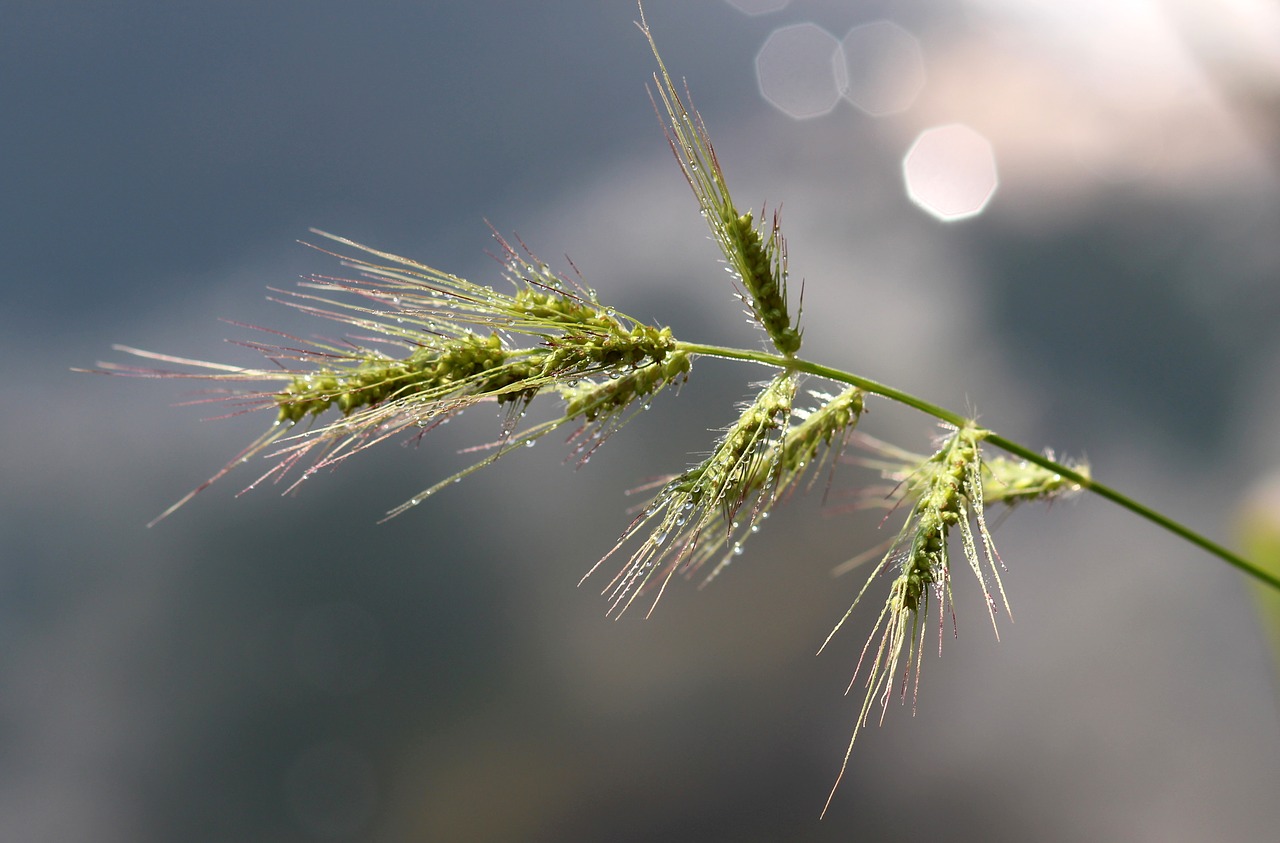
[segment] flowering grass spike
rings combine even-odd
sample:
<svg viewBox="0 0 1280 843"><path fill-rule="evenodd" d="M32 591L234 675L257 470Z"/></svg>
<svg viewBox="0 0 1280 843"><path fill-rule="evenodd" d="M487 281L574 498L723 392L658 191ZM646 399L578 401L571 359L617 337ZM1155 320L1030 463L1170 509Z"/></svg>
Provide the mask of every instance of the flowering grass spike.
<svg viewBox="0 0 1280 843"><path fill-rule="evenodd" d="M981 460L983 500L987 504L1003 504L1010 507L1029 501L1051 501L1076 494L1082 490L1080 483L1046 467L1004 455L998 455ZM856 457L852 462L878 471L893 485L885 487L866 487L859 495L860 503L867 506L899 506L904 488L908 487L919 465L929 459L924 455L913 452L863 433L853 436L855 446L875 457ZM1076 461L1067 464L1074 472L1088 478L1091 472L1087 463ZM1051 461L1055 457L1050 451L1045 457Z"/></svg>
<svg viewBox="0 0 1280 843"><path fill-rule="evenodd" d="M896 492L899 501L912 505L905 523L845 615L834 627L823 648L848 618L869 587L884 571L894 572L889 595L856 666L851 686L867 663L866 693L840 774L841 778L859 730L867 722L873 705L879 700L882 720L890 698L897 686L904 699L910 684L914 700L918 691L925 627L921 620L927 615L931 597L936 604L938 616L938 649L941 654L945 607L952 604L950 540L953 529L960 534L963 555L984 592L991 621L995 629L996 603L984 572L983 559L1007 613L1009 608L1000 577L1001 563L988 530L984 508L982 459L979 445L989 432L970 424L954 430L933 455L925 459L900 481ZM901 686L897 684L901 666Z"/></svg>
<svg viewBox="0 0 1280 843"><path fill-rule="evenodd" d="M278 368L248 369L119 347L136 356L185 367L179 371L99 363L99 371L138 377L175 377L260 385L256 388L219 395L241 411L273 409L275 424L214 475L159 516L157 522L248 458L265 453L276 462L247 488L284 479L296 466L305 466L286 489L372 445L404 432L417 437L482 401L510 408L490 457L454 476L460 477L573 421L581 423L571 440L581 461L625 421L627 410L689 375L691 356L678 350L669 329L645 325L599 303L595 292L561 277L526 251L518 251L500 237L506 275L515 292L506 294L407 259L320 232L315 233L376 258L344 257L345 265L358 271L358 278L312 277L278 300L307 313L367 332L361 339L307 340L283 335L290 346L243 343L263 352ZM560 418L515 432L526 406L542 394L556 394L566 407ZM438 483L390 512L397 515L444 485Z"/></svg>
<svg viewBox="0 0 1280 843"><path fill-rule="evenodd" d="M741 297L758 324L763 327L776 349L784 355L794 355L800 348L799 314L792 320L787 299L787 255L776 211L767 227L757 228L751 210L741 214L732 201L724 175L702 119L681 97L660 56L641 10L640 28L648 40L659 68L654 78L667 116L667 139L729 268L742 286Z"/></svg>

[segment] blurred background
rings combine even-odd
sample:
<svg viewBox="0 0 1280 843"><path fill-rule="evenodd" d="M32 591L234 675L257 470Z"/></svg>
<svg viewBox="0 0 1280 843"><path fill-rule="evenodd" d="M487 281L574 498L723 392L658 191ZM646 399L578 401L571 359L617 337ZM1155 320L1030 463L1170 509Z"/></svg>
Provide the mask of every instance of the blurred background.
<svg viewBox="0 0 1280 843"><path fill-rule="evenodd" d="M458 449L491 440L497 424L484 410L412 446L385 445L284 499L265 489L236 499L253 470L222 482L153 530L142 526L260 432L265 416L203 422L184 383L101 379L68 371L112 358L111 343L252 366L257 355L225 341L253 335L221 318L306 333L336 331L264 299L303 273L334 271L329 259L294 243L313 225L479 280L498 279L485 219L561 267L565 252L607 302L694 341L755 345L644 92L653 66L630 0L552 3L16 2L0 34L0 212L3 373L13 388L3 416L0 594L0 839L28 841L332 841L795 840L1273 840L1280 822L1280 733L1274 665L1241 574L1096 498L1022 509L995 531L1015 619L995 642L975 587L957 577L957 638L926 658L918 710L891 706L883 727L864 730L829 814L818 821L862 697L842 695L880 599L868 603L819 658L813 653L862 585L863 572L833 579L831 568L885 538L875 515L839 512L861 469L842 467L825 507L816 493L786 506L712 588L671 587L652 618L605 619L600 580L574 586L626 525L627 488L694 462L761 372L703 360L680 397L665 396L578 472L549 439L384 526L380 514L463 464ZM1280 11L1262 0L872 2L649 0L646 13L670 69L688 80L740 206L782 205L794 282L805 281L805 354L966 410L1013 439L1091 460L1097 477L1231 545L1243 502L1280 469ZM929 421L873 401L864 428L915 451L929 448Z"/></svg>

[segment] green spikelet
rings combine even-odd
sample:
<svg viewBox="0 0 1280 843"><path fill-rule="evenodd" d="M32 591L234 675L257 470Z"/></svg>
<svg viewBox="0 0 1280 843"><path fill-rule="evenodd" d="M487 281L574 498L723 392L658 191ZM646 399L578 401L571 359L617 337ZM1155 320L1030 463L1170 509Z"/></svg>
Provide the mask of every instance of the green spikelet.
<svg viewBox="0 0 1280 843"><path fill-rule="evenodd" d="M824 649L881 572L895 572L886 603L860 656L850 688L867 664L866 693L832 796L845 771L857 735L877 702L881 705L881 721L896 688L904 698L910 684L913 701L918 693L926 616L930 599L937 603L939 643L941 649L945 607L951 603L951 562L948 542L953 530L960 534L963 554L984 592L991 621L994 629L996 602L986 580L989 571L1007 613L1009 609L999 572L1000 563L985 520L981 442L990 433L971 423L953 430L934 454L921 461L899 485L899 499L912 503L906 522L846 613L823 644Z"/></svg>
<svg viewBox="0 0 1280 843"><path fill-rule="evenodd" d="M774 214L768 227L756 227L751 212L742 213L735 206L704 123L695 110L682 99L659 54L653 38L641 12L640 28L648 40L659 68L655 80L666 117L667 138L716 241L741 287L740 296L779 353L790 356L796 354L802 344L798 313L792 318L787 297L787 263L785 242L780 233L778 214Z"/></svg>

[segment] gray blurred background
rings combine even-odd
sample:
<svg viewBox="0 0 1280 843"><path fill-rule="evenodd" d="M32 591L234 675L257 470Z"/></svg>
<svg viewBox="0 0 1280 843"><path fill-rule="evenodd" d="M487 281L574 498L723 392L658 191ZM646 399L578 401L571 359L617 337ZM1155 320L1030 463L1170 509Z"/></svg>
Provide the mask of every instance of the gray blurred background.
<svg viewBox="0 0 1280 843"><path fill-rule="evenodd" d="M672 587L651 619L606 620L598 582L574 585L627 523L625 488L693 461L761 372L708 360L576 473L550 439L382 527L381 513L463 464L458 449L492 439L497 422L483 410L413 446L385 445L284 499L266 489L235 499L252 470L221 483L151 531L142 526L261 431L265 417L203 422L183 383L100 379L67 371L112 356L111 343L252 366L256 355L223 340L253 338L221 317L298 332L335 332L265 300L265 289L333 264L293 242L314 225L480 280L496 279L485 218L556 264L565 252L609 303L694 341L755 345L644 93L652 65L630 0L552 3L8 2L0 34L0 237L3 241L3 562L0 566L0 839L19 841L401 841L728 840L1274 840L1280 817L1280 730L1273 670L1239 574L1098 499L1023 509L996 531L1015 617L995 642L975 587L957 578L958 639L926 658L918 714L897 706L862 736L830 813L818 820L862 698L841 696L877 607L870 602L819 658L813 654L863 581L830 569L885 537L873 515L831 512L865 476L842 468L826 508L815 494L786 507L712 588ZM783 204L795 280L805 279L805 353L965 410L1018 441L1090 458L1097 476L1229 544L1239 502L1280 464L1280 152L1280 18L1266 2L683 2L650 0L646 10L669 67L688 79L740 205ZM809 22L839 41L854 27L887 18L916 40L924 86L878 118L842 99L798 120L764 96L772 84L823 87L756 56L778 28ZM989 141L1000 184L981 214L949 224L923 212L904 190L902 159L920 132L959 122ZM929 447L928 421L875 401L865 429L918 451Z"/></svg>

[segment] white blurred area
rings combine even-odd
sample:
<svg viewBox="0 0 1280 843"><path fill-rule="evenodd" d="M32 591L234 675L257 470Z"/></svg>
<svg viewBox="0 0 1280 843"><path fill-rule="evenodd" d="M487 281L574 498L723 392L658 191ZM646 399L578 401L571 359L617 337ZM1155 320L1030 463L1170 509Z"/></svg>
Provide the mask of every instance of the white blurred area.
<svg viewBox="0 0 1280 843"><path fill-rule="evenodd" d="M955 221L979 215L995 194L999 181L991 144L981 135L963 124L951 124L926 130L919 135L904 157L902 167L907 193L913 202L943 221Z"/></svg>
<svg viewBox="0 0 1280 843"><path fill-rule="evenodd" d="M756 56L756 71L762 97L788 116L802 120L829 114L839 101L841 93L836 74L836 60L840 45L830 33L811 23L799 23L772 31Z"/></svg>
<svg viewBox="0 0 1280 843"><path fill-rule="evenodd" d="M909 32L891 21L880 20L856 26L848 31L841 40L839 56L836 75L841 84L843 94L854 106L873 117L899 113L912 107L926 81L926 72L919 40Z"/></svg>
<svg viewBox="0 0 1280 843"><path fill-rule="evenodd" d="M790 0L726 0L731 6L747 15L754 16L768 14L782 10L787 6Z"/></svg>
<svg viewBox="0 0 1280 843"><path fill-rule="evenodd" d="M788 16L833 17L834 4L815 3L792 6L772 19L782 24L764 42L772 61L757 66L764 98L789 115L804 119L830 110L790 103L826 103L833 84L866 115L891 119L885 127L904 141L932 123L964 122L988 138L1015 187L1003 200L1035 212L1068 213L1096 184L1140 180L1152 190L1189 190L1197 184L1242 178L1262 166L1277 143L1277 104L1280 100L1280 6L1245 0L1219 3L1146 1L1069 3L972 0L965 4L965 25L911 32L911 24L881 19L859 24L844 33L830 74L813 55L826 45L813 22L797 23ZM788 101L769 92L786 84Z"/></svg>

